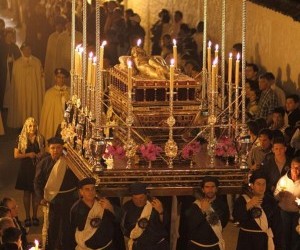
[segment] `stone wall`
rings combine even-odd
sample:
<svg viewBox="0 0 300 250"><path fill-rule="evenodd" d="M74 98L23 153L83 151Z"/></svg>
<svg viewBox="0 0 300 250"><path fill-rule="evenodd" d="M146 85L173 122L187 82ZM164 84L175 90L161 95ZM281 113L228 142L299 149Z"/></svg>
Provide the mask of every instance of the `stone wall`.
<svg viewBox="0 0 300 250"><path fill-rule="evenodd" d="M296 22L289 17L249 2L247 2L247 25L246 48L246 57L247 61L256 63L266 70L273 72L277 79L277 81L289 94L297 90L300 94L300 62L299 58L300 54L300 22ZM203 0L126 0L125 5L129 8L131 8L141 16L143 26L147 31L146 49L149 49L149 29L154 22L158 19L157 15L162 8L166 8L172 13L176 10L181 10L184 14L184 22L188 23L191 27L195 27L198 21L203 20ZM226 54L229 52L233 44L241 41L242 13L242 0L226 0L226 18L227 22L226 27ZM208 37L214 42L221 43L221 0L208 0L208 25L207 23Z"/></svg>

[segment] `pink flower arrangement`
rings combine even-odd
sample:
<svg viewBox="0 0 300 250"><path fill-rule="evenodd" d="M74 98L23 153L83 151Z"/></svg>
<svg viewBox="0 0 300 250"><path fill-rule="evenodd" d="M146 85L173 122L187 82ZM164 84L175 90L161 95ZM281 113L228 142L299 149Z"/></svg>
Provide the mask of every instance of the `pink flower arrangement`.
<svg viewBox="0 0 300 250"><path fill-rule="evenodd" d="M181 154L184 159L190 159L194 154L199 153L201 148L200 143L195 141L185 145L183 149Z"/></svg>
<svg viewBox="0 0 300 250"><path fill-rule="evenodd" d="M106 151L103 156L105 158L109 158L111 156L116 157L118 159L123 159L125 156L125 151L123 147L119 145L108 145Z"/></svg>
<svg viewBox="0 0 300 250"><path fill-rule="evenodd" d="M144 159L149 160L147 161L152 161L156 160L157 156L162 152L162 148L156 145L154 145L151 141L146 144L141 145L139 149Z"/></svg>
<svg viewBox="0 0 300 250"><path fill-rule="evenodd" d="M237 152L236 149L235 145L232 139L226 136L221 136L216 145L215 152L216 155L222 157L231 157L235 156Z"/></svg>

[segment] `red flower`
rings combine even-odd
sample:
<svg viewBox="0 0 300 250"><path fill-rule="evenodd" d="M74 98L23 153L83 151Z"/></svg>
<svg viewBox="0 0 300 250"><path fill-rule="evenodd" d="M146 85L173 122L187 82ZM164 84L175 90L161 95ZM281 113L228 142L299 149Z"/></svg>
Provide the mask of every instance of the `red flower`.
<svg viewBox="0 0 300 250"><path fill-rule="evenodd" d="M232 139L226 136L222 136L224 137L220 137L216 145L215 149L215 153L217 156L224 157L230 157L235 156L236 152L237 153L235 145Z"/></svg>
<svg viewBox="0 0 300 250"><path fill-rule="evenodd" d="M184 147L181 154L184 159L188 159L192 157L195 154L199 152L200 152L201 146L200 148L200 143L198 142L192 142L188 144L184 146Z"/></svg>
<svg viewBox="0 0 300 250"><path fill-rule="evenodd" d="M141 145L139 149L143 157L144 158L149 161L152 161L156 160L157 156L162 152L162 148L153 144L154 143L150 142L149 143Z"/></svg>
<svg viewBox="0 0 300 250"><path fill-rule="evenodd" d="M125 151L123 147L119 145L108 145L106 149L106 151L103 156L105 158L107 158L111 156L116 157L118 159L123 159L125 156Z"/></svg>

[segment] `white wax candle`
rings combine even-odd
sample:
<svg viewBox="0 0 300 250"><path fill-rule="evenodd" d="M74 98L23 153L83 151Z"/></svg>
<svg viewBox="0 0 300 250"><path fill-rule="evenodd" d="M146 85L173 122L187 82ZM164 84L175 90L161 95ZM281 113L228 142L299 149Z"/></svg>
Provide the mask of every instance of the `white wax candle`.
<svg viewBox="0 0 300 250"><path fill-rule="evenodd" d="M93 56L93 52L91 52L89 53L88 64L87 79L87 84L90 85L91 85L92 71L92 64Z"/></svg>
<svg viewBox="0 0 300 250"><path fill-rule="evenodd" d="M207 55L207 59L208 71L210 75L211 73L211 43L212 45L211 41L208 42Z"/></svg>
<svg viewBox="0 0 300 250"><path fill-rule="evenodd" d="M240 57L240 55L238 52L236 60L235 76L235 82L237 88L239 85L239 67L240 59L239 61Z"/></svg>
<svg viewBox="0 0 300 250"><path fill-rule="evenodd" d="M174 83L174 77L175 69L174 62L175 64L174 59L171 59L170 70L170 96L173 95Z"/></svg>
<svg viewBox="0 0 300 250"><path fill-rule="evenodd" d="M175 68L179 67L178 66L178 56L177 47L177 43L175 39L173 39L173 55Z"/></svg>
<svg viewBox="0 0 300 250"><path fill-rule="evenodd" d="M100 47L100 63L99 61L100 65L100 70L103 70L104 56L104 48L107 43L106 41L103 41L101 46Z"/></svg>
<svg viewBox="0 0 300 250"><path fill-rule="evenodd" d="M79 72L77 72L79 76L82 76L82 66L83 54L84 48L82 47L80 47L78 51L79 56L78 71Z"/></svg>
<svg viewBox="0 0 300 250"><path fill-rule="evenodd" d="M218 60L218 56L219 46L217 43L215 46L215 60L217 58Z"/></svg>
<svg viewBox="0 0 300 250"><path fill-rule="evenodd" d="M229 53L228 69L228 83L231 84L232 82L232 53Z"/></svg>
<svg viewBox="0 0 300 250"><path fill-rule="evenodd" d="M128 89L128 94L131 95L132 89L132 61L128 60L127 62L128 70L128 85L127 83Z"/></svg>
<svg viewBox="0 0 300 250"><path fill-rule="evenodd" d="M217 61L219 60L215 59L212 66L212 74L211 89L213 96L214 94L214 93L216 90L216 82L217 66Z"/></svg>
<svg viewBox="0 0 300 250"><path fill-rule="evenodd" d="M93 86L94 88L96 81L96 75L97 69L96 71L97 63L96 65L97 59L98 58L94 57L93 60L91 72L91 86Z"/></svg>
<svg viewBox="0 0 300 250"><path fill-rule="evenodd" d="M35 246L35 250L38 250L39 244L38 240L34 240Z"/></svg>
<svg viewBox="0 0 300 250"><path fill-rule="evenodd" d="M282 191L284 191L286 188L287 183L285 179L281 178L283 179L280 179L279 185Z"/></svg>

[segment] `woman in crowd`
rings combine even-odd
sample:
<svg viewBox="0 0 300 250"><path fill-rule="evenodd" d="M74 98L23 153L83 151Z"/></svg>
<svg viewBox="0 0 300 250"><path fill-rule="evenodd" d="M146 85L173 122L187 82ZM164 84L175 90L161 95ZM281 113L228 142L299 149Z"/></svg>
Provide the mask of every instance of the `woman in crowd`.
<svg viewBox="0 0 300 250"><path fill-rule="evenodd" d="M21 160L21 164L18 175L15 188L24 191L23 200L26 215L25 226L30 227L33 223L34 227L39 225L39 221L37 218L37 212L38 204L35 199L33 183L35 175L36 164L39 158L44 152L44 138L38 131L37 127L37 123L35 119L31 117L26 119L20 135L19 135L16 146L14 150L14 158ZM33 216L31 222L30 209L30 204L32 201Z"/></svg>

